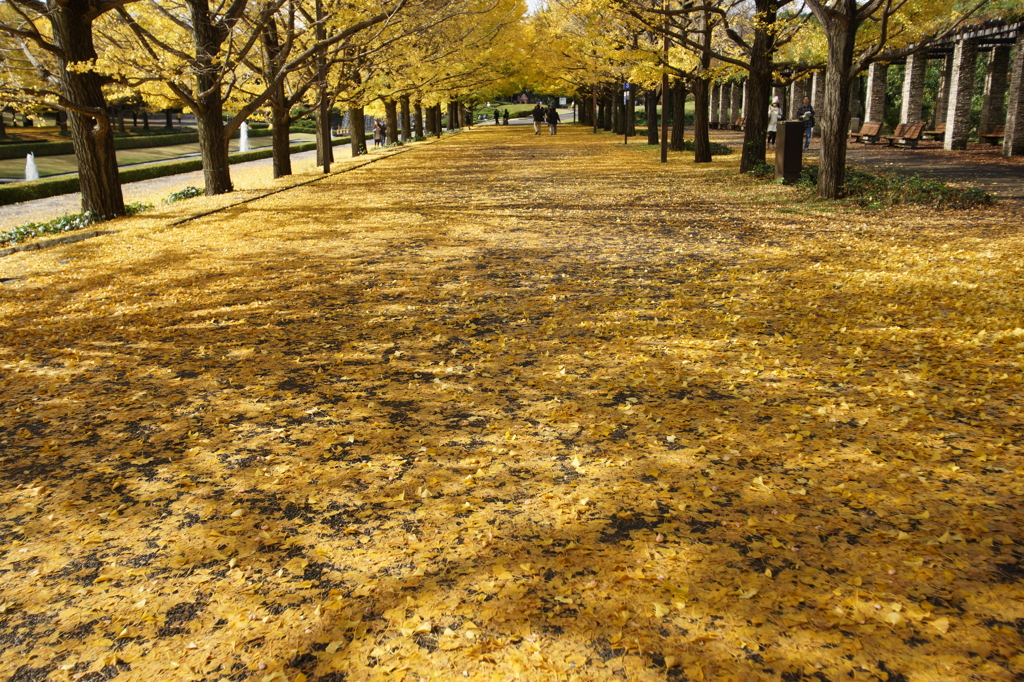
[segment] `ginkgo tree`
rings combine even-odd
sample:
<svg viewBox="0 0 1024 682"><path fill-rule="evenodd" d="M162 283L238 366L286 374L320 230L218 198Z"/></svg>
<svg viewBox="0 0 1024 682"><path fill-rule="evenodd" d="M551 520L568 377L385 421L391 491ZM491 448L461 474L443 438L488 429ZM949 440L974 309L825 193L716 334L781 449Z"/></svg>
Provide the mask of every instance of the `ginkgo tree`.
<svg viewBox="0 0 1024 682"><path fill-rule="evenodd" d="M114 82L110 76L99 71L94 66L100 55L95 42L94 25L139 0L8 0L1 7L0 32L11 45L19 48L27 64L32 68L37 85L30 85L23 80L7 78L11 71L6 71L3 89L6 97L43 103L48 107L66 111L78 166L83 212L106 217L124 215L125 207L119 181L113 132L104 87Z"/></svg>
<svg viewBox="0 0 1024 682"><path fill-rule="evenodd" d="M331 6L325 20L331 27L294 54L289 51L296 40L315 32L319 24L308 3L285 0L237 0L212 7L208 0L146 0L131 9L122 9L103 28L112 45L135 47L131 49L106 50L97 67L124 82L129 83L157 99L171 95L183 101L196 115L206 194L213 195L231 191L227 141L244 120L275 96L280 96L280 88L292 72L316 57L319 53L392 18L406 6L408 0L394 0L384 3L340 3ZM278 45L276 60L287 54L288 60L274 66L269 81L246 68L246 63L266 44L268 32L280 31L279 14L283 14L291 35L287 53ZM243 83L249 83L251 97L225 122L225 103L240 91Z"/></svg>

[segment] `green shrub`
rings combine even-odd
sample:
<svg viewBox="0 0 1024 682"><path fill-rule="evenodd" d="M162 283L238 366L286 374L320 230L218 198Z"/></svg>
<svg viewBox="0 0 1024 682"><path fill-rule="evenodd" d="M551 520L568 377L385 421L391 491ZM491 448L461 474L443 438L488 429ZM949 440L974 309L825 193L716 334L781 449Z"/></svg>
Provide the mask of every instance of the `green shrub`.
<svg viewBox="0 0 1024 682"><path fill-rule="evenodd" d="M203 194L203 190L193 186L187 186L181 190L170 194L164 201L164 203L170 204L198 197Z"/></svg>
<svg viewBox="0 0 1024 682"><path fill-rule="evenodd" d="M772 165L761 160L756 160L752 169L748 170L748 175L760 179L774 179L775 175L775 167Z"/></svg>
<svg viewBox="0 0 1024 682"><path fill-rule="evenodd" d="M938 209L965 209L997 203L994 196L978 189L952 187L942 182L923 178L919 175L902 175L893 173L875 174L853 167L846 167L843 196L864 207L881 207L910 204L929 206ZM804 166L799 185L808 189L816 188L819 171L818 165Z"/></svg>
<svg viewBox="0 0 1024 682"><path fill-rule="evenodd" d="M96 216L90 212L66 215L41 223L30 222L0 233L0 246L8 246L16 244L26 239L47 234L56 234L79 230L104 221L106 218ZM125 206L127 215L134 215L153 208L152 204L138 202Z"/></svg>

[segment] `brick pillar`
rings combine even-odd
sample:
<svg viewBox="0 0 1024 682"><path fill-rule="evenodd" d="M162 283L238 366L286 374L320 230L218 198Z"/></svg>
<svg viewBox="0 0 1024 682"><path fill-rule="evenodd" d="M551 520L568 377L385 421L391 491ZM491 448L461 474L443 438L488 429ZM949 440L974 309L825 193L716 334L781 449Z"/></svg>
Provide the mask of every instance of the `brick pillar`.
<svg viewBox="0 0 1024 682"><path fill-rule="evenodd" d="M973 93L974 75L978 44L976 40L962 40L955 44L953 59L953 68L950 80L950 89L946 120L947 127L944 142L944 150L961 150L966 149L971 120L971 101Z"/></svg>
<svg viewBox="0 0 1024 682"><path fill-rule="evenodd" d="M743 82L733 82L731 90L731 115L729 121L730 125L734 123L736 119L742 117L743 93Z"/></svg>
<svg viewBox="0 0 1024 682"><path fill-rule="evenodd" d="M791 85L791 92L790 105L788 115L788 120L796 120L797 116L796 112L802 104L802 100L806 93L805 81L801 80L795 80Z"/></svg>
<svg viewBox="0 0 1024 682"><path fill-rule="evenodd" d="M711 87L710 100L710 109L709 122L715 128L720 121L721 84L716 83Z"/></svg>
<svg viewBox="0 0 1024 682"><path fill-rule="evenodd" d="M979 134L989 134L997 127L1004 124L1006 114L1004 102L1006 91L1011 47L1007 45L997 45L992 48L988 60L984 94L979 125Z"/></svg>
<svg viewBox="0 0 1024 682"><path fill-rule="evenodd" d="M815 137L820 135L820 130L821 112L824 106L825 71L819 71L813 73L811 84L811 102L816 114L815 120L816 124L812 133Z"/></svg>
<svg viewBox="0 0 1024 682"><path fill-rule="evenodd" d="M884 115L886 77L888 65L876 62L869 65L866 102L865 107L865 122L882 123Z"/></svg>
<svg viewBox="0 0 1024 682"><path fill-rule="evenodd" d="M1006 119L1006 133L1003 144L1003 156L1024 156L1024 31L1017 34L1014 53Z"/></svg>
<svg viewBox="0 0 1024 682"><path fill-rule="evenodd" d="M906 124L916 124L922 122L922 109L924 85L928 59L926 52L918 52L907 57L902 92L902 100L900 122Z"/></svg>
<svg viewBox="0 0 1024 682"><path fill-rule="evenodd" d="M948 112L948 105L953 62L953 54L948 54L943 59L943 65L940 77L939 93L937 93L934 117L934 124L936 127L946 123L946 116Z"/></svg>

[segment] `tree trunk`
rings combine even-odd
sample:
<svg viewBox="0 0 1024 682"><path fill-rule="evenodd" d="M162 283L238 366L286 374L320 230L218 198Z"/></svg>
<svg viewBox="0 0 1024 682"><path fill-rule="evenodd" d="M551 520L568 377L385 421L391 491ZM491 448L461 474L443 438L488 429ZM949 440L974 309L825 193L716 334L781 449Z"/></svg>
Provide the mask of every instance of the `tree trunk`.
<svg viewBox="0 0 1024 682"><path fill-rule="evenodd" d="M449 101L447 107L447 128L450 132L456 130L458 126L457 113L457 104L453 101Z"/></svg>
<svg viewBox="0 0 1024 682"><path fill-rule="evenodd" d="M622 103L617 98L613 98L612 102L611 113L612 120L611 125L612 132L617 135L621 135L623 131L623 120Z"/></svg>
<svg viewBox="0 0 1024 682"><path fill-rule="evenodd" d="M315 130L317 145L317 165L322 167L324 164L324 153L326 150L327 160L330 164L334 162L333 147L330 143L330 122L329 113L326 120L318 106L318 112L315 121L316 126ZM327 126L327 134L326 138L327 144L325 144L324 127Z"/></svg>
<svg viewBox="0 0 1024 682"><path fill-rule="evenodd" d="M118 107L117 110L118 127L118 131L122 134L126 134L126 129L125 122L124 111L123 107Z"/></svg>
<svg viewBox="0 0 1024 682"><path fill-rule="evenodd" d="M173 128L172 114L169 109L164 111L165 117L165 129L172 130Z"/></svg>
<svg viewBox="0 0 1024 682"><path fill-rule="evenodd" d="M387 128L386 132L387 136L386 144L396 144L398 141L398 105L394 100L388 99L384 101L386 124Z"/></svg>
<svg viewBox="0 0 1024 682"><path fill-rule="evenodd" d="M650 145L659 145L657 104L657 89L650 89L645 94L645 109L647 120L647 143Z"/></svg>
<svg viewBox="0 0 1024 682"><path fill-rule="evenodd" d="M143 121L143 130L148 133L150 131L148 111L144 110L141 113Z"/></svg>
<svg viewBox="0 0 1024 682"><path fill-rule="evenodd" d="M223 120L223 104L217 56L226 33L223 27L213 22L207 0L187 0L192 22L195 57L197 64L195 70L195 102L194 111L197 121L204 176L205 194L209 196L232 192L232 186L228 161L228 141Z"/></svg>
<svg viewBox="0 0 1024 682"><path fill-rule="evenodd" d="M614 104L614 99L606 94L602 96L603 116L601 124L602 129L609 132L613 130Z"/></svg>
<svg viewBox="0 0 1024 682"><path fill-rule="evenodd" d="M772 91L774 42L776 38L774 25L776 21L778 6L777 0L756 0L757 18L754 33L746 95L747 99L744 110L744 141L740 163L740 173L746 173L766 159L768 112Z"/></svg>
<svg viewBox="0 0 1024 682"><path fill-rule="evenodd" d="M416 139L420 139L424 137L424 132L423 109L421 102L417 101L414 105L414 135Z"/></svg>
<svg viewBox="0 0 1024 682"><path fill-rule="evenodd" d="M5 124L4 115L2 111L0 111L0 138L6 137L6 128ZM58 121L59 119L60 112L58 112Z"/></svg>
<svg viewBox="0 0 1024 682"><path fill-rule="evenodd" d="M412 130L410 106L410 101L408 96L403 96L400 101L401 105L401 118L402 142L406 144L410 142L412 137Z"/></svg>
<svg viewBox="0 0 1024 682"><path fill-rule="evenodd" d="M703 78L698 78L694 80L693 91L695 104L694 123L694 163L706 163L712 161L709 136L709 103L710 80Z"/></svg>
<svg viewBox="0 0 1024 682"><path fill-rule="evenodd" d="M850 108L851 74L857 25L852 21L836 16L826 28L828 43L828 55L825 82L824 102L819 120L821 128L821 147L819 161L819 174L817 186L819 196L833 199L841 197L844 187L847 146L847 135L850 119Z"/></svg>
<svg viewBox="0 0 1024 682"><path fill-rule="evenodd" d="M367 153L366 142L365 119L365 115L363 107L354 107L349 109L349 126L351 153L353 157Z"/></svg>
<svg viewBox="0 0 1024 682"><path fill-rule="evenodd" d="M58 61L62 94L72 105L95 113L88 115L70 109L68 115L79 172L82 211L105 217L123 216L125 209L118 173L114 141L100 76L93 71L81 71L74 67L87 63L97 58L92 35L91 2L60 3L49 15L54 44L63 52Z"/></svg>
<svg viewBox="0 0 1024 682"><path fill-rule="evenodd" d="M672 113L672 130L670 144L671 151L683 151L684 147L685 105L686 89L682 79L676 79L673 83L671 89Z"/></svg>
<svg viewBox="0 0 1024 682"><path fill-rule="evenodd" d="M425 127L428 135L434 135L435 131L434 116L435 110L433 105L432 105L425 108Z"/></svg>
<svg viewBox="0 0 1024 682"><path fill-rule="evenodd" d="M270 101L272 133L272 154L273 178L278 178L287 176L292 174L292 167L290 157L290 126L291 118L283 84L271 94Z"/></svg>

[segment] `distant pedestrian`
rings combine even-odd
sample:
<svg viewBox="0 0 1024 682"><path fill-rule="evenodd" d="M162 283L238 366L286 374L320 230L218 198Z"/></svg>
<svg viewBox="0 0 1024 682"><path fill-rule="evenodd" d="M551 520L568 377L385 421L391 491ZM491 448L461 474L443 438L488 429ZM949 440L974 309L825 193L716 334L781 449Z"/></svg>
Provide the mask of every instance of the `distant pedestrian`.
<svg viewBox="0 0 1024 682"><path fill-rule="evenodd" d="M778 96L774 97L768 113L767 143L770 148L774 148L776 140L778 123L781 120L782 112Z"/></svg>
<svg viewBox="0 0 1024 682"><path fill-rule="evenodd" d="M387 145L387 136L388 132L387 123L386 119L380 121L381 132L382 144Z"/></svg>
<svg viewBox="0 0 1024 682"><path fill-rule="evenodd" d="M381 144L382 138L382 130L380 122L375 120L372 131L373 132L374 146L378 148Z"/></svg>
<svg viewBox="0 0 1024 682"><path fill-rule="evenodd" d="M493 113L494 117L495 125L500 125L500 117L499 110L495 109Z"/></svg>
<svg viewBox="0 0 1024 682"><path fill-rule="evenodd" d="M503 125L507 126L509 123L509 111L507 108L504 110L503 117Z"/></svg>
<svg viewBox="0 0 1024 682"><path fill-rule="evenodd" d="M535 133L537 135L541 135L541 124L545 121L546 113L539 103L534 106L533 113L533 117Z"/></svg>
<svg viewBox="0 0 1024 682"><path fill-rule="evenodd" d="M797 111L797 119L803 121L805 125L805 133L804 150L808 150L815 125L815 113L813 107L810 102L810 98L805 96L803 99L803 104Z"/></svg>
<svg viewBox="0 0 1024 682"><path fill-rule="evenodd" d="M546 116L549 127L549 134L554 136L557 132L557 126L560 121L560 118L554 106L548 108Z"/></svg>

